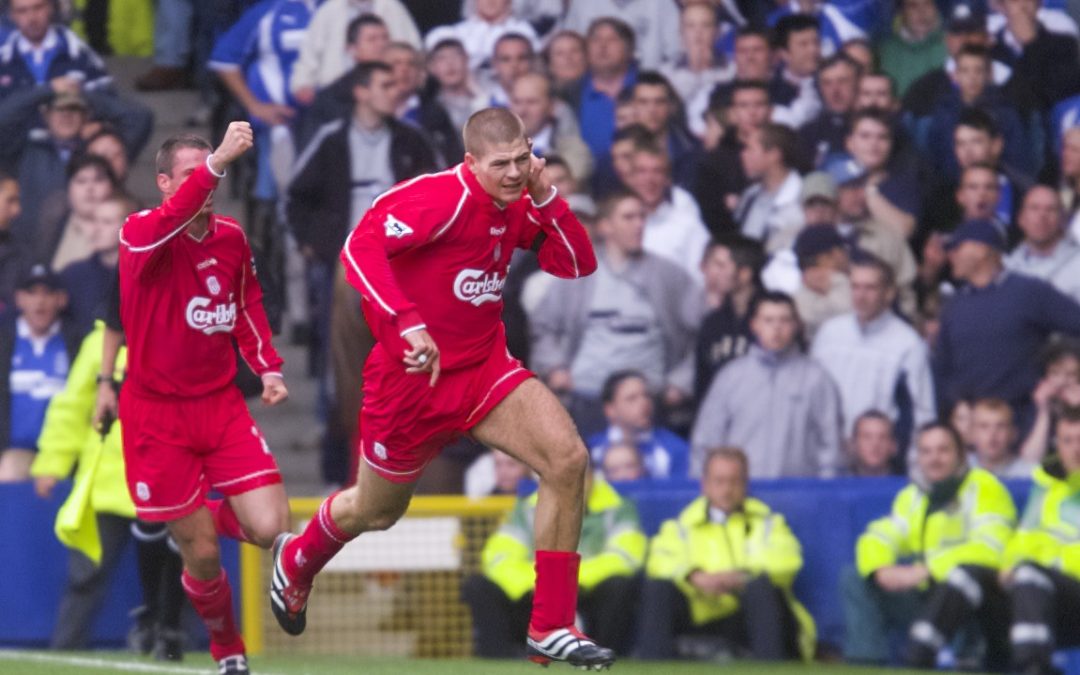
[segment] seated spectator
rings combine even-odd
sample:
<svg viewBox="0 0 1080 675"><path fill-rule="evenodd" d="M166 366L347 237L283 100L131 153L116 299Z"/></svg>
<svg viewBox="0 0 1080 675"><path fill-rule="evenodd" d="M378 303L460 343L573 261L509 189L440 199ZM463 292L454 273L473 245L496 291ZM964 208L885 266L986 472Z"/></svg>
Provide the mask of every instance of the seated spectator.
<svg viewBox="0 0 1080 675"><path fill-rule="evenodd" d="M593 192L600 200L614 192L629 190L634 170L634 156L640 148L656 148L652 134L642 125L634 123L617 129L612 139L609 155L597 161L593 177Z"/></svg>
<svg viewBox="0 0 1080 675"><path fill-rule="evenodd" d="M1032 400L1036 407L1036 419L1019 452L1021 458L1035 464L1041 463L1047 456L1053 454L1051 444L1054 424L1067 408L1080 406L1080 342L1069 338L1053 340L1045 351L1043 361L1045 365L1042 378L1032 393Z"/></svg>
<svg viewBox="0 0 1080 675"><path fill-rule="evenodd" d="M866 13L866 9L851 11L840 3L828 3L823 0L783 0L777 3L780 7L768 15L767 24L774 27L780 19L793 14L810 15L818 20L821 34L821 49L824 56L830 57L839 52L845 43L864 37L864 32L853 20L857 15Z"/></svg>
<svg viewBox="0 0 1080 675"><path fill-rule="evenodd" d="M664 76L655 71L642 71L631 89L635 121L650 131L658 145L666 150L671 161L674 183L685 189L691 189L695 183L698 159L697 141L688 130L677 93Z"/></svg>
<svg viewBox="0 0 1080 675"><path fill-rule="evenodd" d="M608 450L619 443L631 443L636 447L644 467L646 477L660 479L685 477L688 473L689 447L685 440L670 430L654 425L654 405L650 392L649 383L639 371L626 370L613 373L604 383L601 395L607 428L589 438L587 443L594 465L603 466Z"/></svg>
<svg viewBox="0 0 1080 675"><path fill-rule="evenodd" d="M805 169L821 167L829 156L843 152L848 126L848 117L855 107L858 83L861 75L861 69L859 65L843 54L837 54L823 62L817 74L817 86L822 102L821 113L801 127L798 132L801 156L799 166Z"/></svg>
<svg viewBox="0 0 1080 675"><path fill-rule="evenodd" d="M700 403L707 392L717 372L732 360L742 356L750 349L753 339L750 323L750 310L761 291L760 275L765 260L764 251L758 242L739 237L731 237L724 239L711 241L703 257L702 271L705 281L707 302L711 310L702 321L695 350L695 375L694 400Z"/></svg>
<svg viewBox="0 0 1080 675"><path fill-rule="evenodd" d="M847 661L883 664L889 660L890 633L904 631L908 636L904 659L913 667L931 669L937 664L938 652L950 642L961 627L977 625L986 642L985 668L993 671L1007 666L1006 629L1008 613L1004 597L996 582L1003 552L1016 522L1015 506L1007 489L990 472L968 467L958 433L946 424L936 421L922 427L918 432L916 460L919 478L900 491L892 505L891 514L870 523L856 545L856 570L848 569L841 578L847 636L844 652Z"/></svg>
<svg viewBox="0 0 1080 675"><path fill-rule="evenodd" d="M567 126L556 115L556 105L560 103L553 95L550 82L544 75L537 73L527 73L518 77L512 85L510 107L524 122L526 136L532 140L533 153L540 157L556 154L565 161L576 179L587 181L592 173L593 159L575 124Z"/></svg>
<svg viewBox="0 0 1080 675"><path fill-rule="evenodd" d="M94 252L89 231L94 230L95 209L106 199L116 192L118 187L108 162L100 157L92 155L79 155L72 159L68 167L67 199L62 202L58 200L42 211L42 219L38 227L39 250L40 260L51 260L51 269L56 271L62 270L72 263L90 256Z"/></svg>
<svg viewBox="0 0 1080 675"><path fill-rule="evenodd" d="M559 154L548 154L545 158L545 166L552 184L567 201L572 211L579 215L579 219L583 215L588 217L595 216L596 206L591 196L582 190L582 182L578 178L567 161Z"/></svg>
<svg viewBox="0 0 1080 675"><path fill-rule="evenodd" d="M431 45L448 38L456 38L464 45L469 54L470 68L474 72L494 65L492 58L497 43L504 37L510 34L522 36L529 42L530 52L538 46L539 41L535 30L528 22L515 17L512 11L511 0L479 0L472 15L453 25L436 27L425 36L425 44Z"/></svg>
<svg viewBox="0 0 1080 675"><path fill-rule="evenodd" d="M1016 424L1024 434L1030 427L1034 412L1030 396L1039 378L1038 355L1054 332L1075 336L1080 335L1080 305L1044 281L1005 271L1002 262L1004 243L997 229L987 221L968 221L950 237L948 254L954 277L966 284L944 308L934 356L936 388L942 409L950 409L959 399L1002 398L1014 408Z"/></svg>
<svg viewBox="0 0 1080 675"><path fill-rule="evenodd" d="M127 217L139 209L137 204L129 197L121 193L114 193L97 204L89 221L83 224L86 242L91 253L88 257L71 263L61 270L60 276L68 295L68 316L83 334L88 334L93 328L95 320L104 316L105 304L116 274L119 257L119 232Z"/></svg>
<svg viewBox="0 0 1080 675"><path fill-rule="evenodd" d="M1039 3L1028 0L1003 0L1000 5L1005 18L1005 26L994 34L993 58L1011 68L1011 74L1004 86L1006 95L1022 115L1032 112L1045 113L1055 104L1080 91L1080 57L1076 38L1051 32L1039 22L1037 14Z"/></svg>
<svg viewBox="0 0 1080 675"><path fill-rule="evenodd" d="M623 192L609 197L600 205L597 228L603 244L597 249L598 272L584 280L555 280L529 320L532 333L531 365L556 392L570 395L569 408L584 438L606 427L600 398L605 380L618 370L639 369L653 388L650 395L663 395L665 403L674 404L678 398L687 399L691 389L692 347L704 310L703 292L680 267L644 249L645 207L637 196Z"/></svg>
<svg viewBox="0 0 1080 675"><path fill-rule="evenodd" d="M585 630L621 655L628 653L637 602L637 574L643 566L647 543L633 502L621 497L604 479L589 472L585 479L586 504L578 552L580 556L578 609L585 622ZM501 526L487 541L482 552L482 573L464 579L461 595L471 611L473 620L474 654L483 658L519 658L523 655L535 581L535 549L530 531L536 518L537 494L519 499Z"/></svg>
<svg viewBox="0 0 1080 675"><path fill-rule="evenodd" d="M588 68L580 88L571 103L578 116L583 137L595 158L606 157L616 128L615 102L620 93L633 85L637 77L637 68L633 60L636 39L634 30L624 21L613 16L605 16L592 21L586 34ZM575 8L583 3L574 3Z"/></svg>
<svg viewBox="0 0 1080 675"><path fill-rule="evenodd" d="M881 69L894 80L901 97L920 76L943 65L947 56L941 18L938 8L933 0L901 0L897 5L897 18L894 22L892 33L879 44L878 57Z"/></svg>
<svg viewBox="0 0 1080 675"><path fill-rule="evenodd" d="M1064 212L1058 195L1051 187L1038 185L1029 190L1025 196L1017 218L1017 225L1025 238L1004 261L1006 269L1040 278L1050 283L1058 290L1076 300L1080 301L1080 247L1064 230Z"/></svg>
<svg viewBox="0 0 1080 675"><path fill-rule="evenodd" d="M820 24L817 18L804 14L793 14L782 18L774 25L774 46L780 58L780 64L773 77L772 96L773 110L772 121L796 130L816 117L821 109L821 101L816 85L815 77L821 58ZM790 86L783 87L781 82Z"/></svg>
<svg viewBox="0 0 1080 675"><path fill-rule="evenodd" d="M609 482L629 482L641 480L648 478L640 452L635 444L627 442L621 442L610 445L604 455L601 467L604 478Z"/></svg>
<svg viewBox="0 0 1080 675"><path fill-rule="evenodd" d="M532 472L524 463L499 450L491 450L475 459L465 472L464 480L466 497L475 498L498 495L518 496L520 482L531 477Z"/></svg>
<svg viewBox="0 0 1080 675"><path fill-rule="evenodd" d="M897 97L895 84L891 77L882 73L868 72L864 71L859 79L854 110L859 111L875 108L882 110L891 115L895 115L899 111L900 103Z"/></svg>
<svg viewBox="0 0 1080 675"><path fill-rule="evenodd" d="M883 477L897 474L895 465L898 454L898 446L892 421L889 416L879 410L869 410L859 415L855 420L849 443L850 455L850 475L858 477Z"/></svg>
<svg viewBox="0 0 1080 675"><path fill-rule="evenodd" d="M359 7L353 0L326 0L314 13L304 35L299 57L293 67L290 88L295 99L303 105L311 105L318 90L328 86L352 68L356 60L347 47L348 25L364 11L382 19L386 26L391 40L407 42L417 48L421 46L420 34L412 17L402 0L374 0Z"/></svg>
<svg viewBox="0 0 1080 675"><path fill-rule="evenodd" d="M124 187L128 179L131 159L127 147L123 138L117 131L111 128L104 128L86 139L84 148L86 153L104 158L109 164L111 168L119 186Z"/></svg>
<svg viewBox="0 0 1080 675"><path fill-rule="evenodd" d="M898 439L905 447L914 437L913 430L935 418L933 380L927 347L915 330L891 309L897 295L891 268L872 256L856 256L852 263L850 276L853 311L826 321L813 340L811 354L825 369L839 388L842 404L845 433L857 437L854 426L864 413L872 410L885 414L891 425L905 419L912 426L902 430Z"/></svg>
<svg viewBox="0 0 1080 675"><path fill-rule="evenodd" d="M782 243L775 239L776 234L791 229L797 230L804 219L798 199L802 181L795 167L797 160L797 141L793 131L782 125L769 123L748 137L741 154L743 172L752 183L744 190L734 211L734 218L743 236L762 242L770 253L782 248Z"/></svg>
<svg viewBox="0 0 1080 675"><path fill-rule="evenodd" d="M1001 198L1001 186L994 170L987 165L975 164L963 170L956 189L955 198L960 217L957 223L977 220L990 222L1004 237L1008 238L1009 220L1001 220L997 218L996 208Z"/></svg>
<svg viewBox="0 0 1080 675"><path fill-rule="evenodd" d="M673 184L672 160L665 150L651 143L634 149L631 174L628 179L628 185L641 201L646 210L644 245L646 251L664 258L678 265L698 284L702 283L700 264L709 239L709 232L702 221L699 208L693 197L685 189Z"/></svg>
<svg viewBox="0 0 1080 675"><path fill-rule="evenodd" d="M834 226L823 225L805 228L795 240L793 248L801 275L800 284L793 296L801 321L804 334L807 340L813 340L820 326L830 319L850 311L852 304L851 285L847 275L850 259L844 240Z"/></svg>
<svg viewBox="0 0 1080 675"><path fill-rule="evenodd" d="M490 58L490 76L485 80L490 96L487 106L510 107L511 90L518 78L534 70L536 57L532 41L521 33L509 32L504 34L495 41Z"/></svg>
<svg viewBox="0 0 1080 675"><path fill-rule="evenodd" d="M671 84L679 98L684 102L691 102L703 91L710 92L715 85L731 81L734 76L734 66L714 50L720 31L717 6L704 2L682 3L679 25L682 52L677 59L661 67L660 71Z"/></svg>
<svg viewBox="0 0 1080 675"><path fill-rule="evenodd" d="M769 100L788 100L798 94L794 85L784 80L773 79L773 69L774 57L769 33L761 28L751 25L747 25L738 29L734 39L733 61L735 69L734 80L716 85L711 91L703 90L692 100L687 102L688 120L691 130L700 137L704 134L704 125L699 113L711 108L726 109L732 105L732 94L737 82L761 82L765 84Z"/></svg>
<svg viewBox="0 0 1080 675"><path fill-rule="evenodd" d="M876 109L858 110L853 116L845 143L845 147L850 158L867 177L866 199L869 210L875 220L893 228L905 237L910 237L915 229L915 217L921 206L921 194L916 177L910 170L896 162L892 162L895 138L892 120L886 112Z"/></svg>
<svg viewBox="0 0 1080 675"><path fill-rule="evenodd" d="M1003 480L1014 478L1029 478L1036 465L1017 456L1015 445L1017 440L1017 430L1013 420L1013 410L1004 400L993 398L985 398L975 401L972 411L972 434L973 448L967 459L973 467L984 469Z"/></svg>
<svg viewBox="0 0 1080 675"><path fill-rule="evenodd" d="M579 33L569 30L560 30L551 37L543 53L547 71L552 83L553 90L557 96L569 102L580 88L587 69L587 46L584 37Z"/></svg>
<svg viewBox="0 0 1080 675"><path fill-rule="evenodd" d="M462 43L456 39L444 39L428 50L428 72L430 76L429 82L421 96L423 100L430 101L444 108L454 128L462 129L470 116L487 105L488 97L486 90L475 81L468 67L468 56ZM454 155L446 154L447 159L461 155L462 151Z"/></svg>
<svg viewBox="0 0 1080 675"><path fill-rule="evenodd" d="M1047 461L1035 472L1033 485L1021 523L1006 549L1000 577L1011 599L1012 623L1010 633L1013 666L1018 673L1051 674L1056 670L1050 663L1055 649L1069 649L1080 645L1080 638L1074 618L1080 610L1080 555L1075 506L1080 496L1080 419L1074 409L1057 421L1055 432L1058 457Z"/></svg>
<svg viewBox="0 0 1080 675"><path fill-rule="evenodd" d="M633 27L636 38L631 52L642 69L655 69L666 63L674 62L678 56L681 45L679 30L679 15L677 5L669 0L589 0L570 2L563 24L565 28L584 34L588 31L587 38L591 44L593 28L599 20L614 17Z"/></svg>
<svg viewBox="0 0 1080 675"><path fill-rule="evenodd" d="M764 503L747 495L751 468L746 454L737 449L723 447L711 450L702 459L701 496L689 504L676 519L666 520L651 541L635 655L645 659L673 659L676 655L676 638L689 632L723 636L737 654L763 660L810 659L814 650L815 628L812 617L795 598L791 588L803 564L800 545L780 513L774 512Z"/></svg>
<svg viewBox="0 0 1080 675"><path fill-rule="evenodd" d="M41 264L32 267L20 281L15 294L17 315L7 320L0 329L0 482L26 481L29 477L47 407L52 397L63 390L71 361L77 350L81 336L70 322L60 318L68 299L60 279Z"/></svg>
<svg viewBox="0 0 1080 675"><path fill-rule="evenodd" d="M396 98L396 116L400 120L414 124L422 130L438 154L437 165L441 167L454 163L464 152L461 130L463 126L455 126L444 106L427 94L424 60L422 53L406 42L390 42L384 53L384 61L390 66L395 79L399 86Z"/></svg>
<svg viewBox="0 0 1080 675"><path fill-rule="evenodd" d="M751 311L751 327L756 342L747 354L731 362L718 373L701 404L691 439L691 476L701 476L707 449L723 446L741 446L752 460L751 478L808 477L833 477L838 473L841 447L841 403L836 386L823 368L801 352L798 342L799 317L792 298L781 293L767 292L758 297Z"/></svg>
<svg viewBox="0 0 1080 675"><path fill-rule="evenodd" d="M20 192L17 180L12 176L0 170L0 322L4 321L14 309L14 294L21 272L22 258L12 235L11 226L21 211Z"/></svg>

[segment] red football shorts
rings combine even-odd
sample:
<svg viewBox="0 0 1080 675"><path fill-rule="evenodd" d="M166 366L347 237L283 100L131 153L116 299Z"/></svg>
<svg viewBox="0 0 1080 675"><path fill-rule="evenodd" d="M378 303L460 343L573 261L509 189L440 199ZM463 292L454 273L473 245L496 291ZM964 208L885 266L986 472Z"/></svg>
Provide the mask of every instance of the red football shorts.
<svg viewBox="0 0 1080 675"><path fill-rule="evenodd" d="M227 496L240 494L263 486L282 482L280 473L268 446L252 418L240 390L232 385L219 392L195 399L154 398L136 395L127 388L121 391L120 411L127 485L139 518L152 521L171 521L189 515L202 506L211 488Z"/></svg>
<svg viewBox="0 0 1080 675"><path fill-rule="evenodd" d="M430 387L430 374L406 374L404 364L377 345L364 366L363 403L359 420L359 455L377 474L392 482L405 483L416 480L424 468L445 446L468 432L521 383L534 375L503 347L496 348L485 362L469 368L442 372L435 388Z"/></svg>

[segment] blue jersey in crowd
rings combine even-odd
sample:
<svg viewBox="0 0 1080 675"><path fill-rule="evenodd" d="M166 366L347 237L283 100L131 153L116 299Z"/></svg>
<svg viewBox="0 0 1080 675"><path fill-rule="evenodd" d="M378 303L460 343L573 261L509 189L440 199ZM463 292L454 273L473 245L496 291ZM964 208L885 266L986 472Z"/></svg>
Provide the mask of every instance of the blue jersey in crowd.
<svg viewBox="0 0 1080 675"><path fill-rule="evenodd" d="M80 80L84 89L88 91L111 85L112 81L100 57L69 29L61 26L54 26L49 29L41 45L35 50L19 32L11 32L0 46L0 100L14 91L40 85L46 85L54 78L65 76Z"/></svg>
<svg viewBox="0 0 1080 675"><path fill-rule="evenodd" d="M70 363L59 322L55 323L48 336L43 338L33 338L25 321L18 320L16 336L10 371L11 413L10 447L35 450L50 399L64 388Z"/></svg>

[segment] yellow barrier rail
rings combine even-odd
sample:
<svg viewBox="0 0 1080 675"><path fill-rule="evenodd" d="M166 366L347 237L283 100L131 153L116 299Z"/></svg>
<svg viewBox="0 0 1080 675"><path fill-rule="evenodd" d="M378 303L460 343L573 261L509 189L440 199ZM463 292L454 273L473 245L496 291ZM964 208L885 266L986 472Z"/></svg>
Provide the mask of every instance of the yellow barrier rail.
<svg viewBox="0 0 1080 675"><path fill-rule="evenodd" d="M301 638L289 638L279 630L269 608L268 589L270 554L249 544L240 546L241 622L249 654L287 650L337 654L344 650L359 653L440 656L467 656L470 649L468 614L457 597L463 576L479 571L480 551L485 540L515 503L512 497L472 499L462 496L418 496L413 499L403 520L388 532L367 534L345 549L317 581L311 604L325 615L321 621L309 612L309 628ZM323 498L292 498L290 502L294 532L306 523L322 504ZM338 635L337 626L350 627L352 639ZM364 556L366 541L372 542L372 556Z"/></svg>

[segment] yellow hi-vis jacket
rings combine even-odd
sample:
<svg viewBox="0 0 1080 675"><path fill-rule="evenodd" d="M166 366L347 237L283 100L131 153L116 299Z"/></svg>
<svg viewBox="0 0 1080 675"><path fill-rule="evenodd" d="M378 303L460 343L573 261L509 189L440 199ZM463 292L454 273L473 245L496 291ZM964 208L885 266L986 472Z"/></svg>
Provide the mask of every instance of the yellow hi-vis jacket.
<svg viewBox="0 0 1080 675"><path fill-rule="evenodd" d="M579 570L579 587L587 592L609 578L634 575L643 565L647 543L634 504L620 496L602 477L595 476L588 497L578 552L582 558ZM538 495L534 494L518 501L504 523L487 541L482 552L482 567L484 575L500 587L510 599L517 600L533 589L535 583L533 526Z"/></svg>
<svg viewBox="0 0 1080 675"><path fill-rule="evenodd" d="M93 427L93 416L97 392L96 378L101 368L105 324L97 322L95 329L84 340L70 371L65 388L50 401L38 443L39 451L31 469L32 476L68 477L77 463L73 489L58 513L55 525L56 536L66 546L79 550L96 563L100 562L102 552L96 518L97 512L135 518L135 508L127 490L119 422L114 423L104 441ZM117 355L116 374L123 373L126 360L126 349L122 347Z"/></svg>
<svg viewBox="0 0 1080 675"><path fill-rule="evenodd" d="M1033 473L1034 485L1028 500L1020 526L1006 550L1004 567L1011 568L1021 562L1029 561L1058 571L1080 581L1080 471L1065 475L1060 469L1048 471L1046 467L1040 467Z"/></svg>
<svg viewBox="0 0 1080 675"><path fill-rule="evenodd" d="M741 570L755 576L763 574L776 586L784 592L798 623L800 653L804 659L812 659L816 638L816 629L812 617L793 595L792 585L803 564L800 545L781 514L772 512L766 504L753 498L746 499L740 511L730 514L724 523L710 522L707 498L699 497L689 504L677 518L665 521L651 543L646 572L649 577L672 581L687 598L692 621L698 625L725 618L739 611L739 599L735 594L711 595L702 593L687 580L691 572L698 570L710 573Z"/></svg>
<svg viewBox="0 0 1080 675"><path fill-rule="evenodd" d="M904 559L917 557L926 565L933 580L940 582L956 567L962 564L973 564L998 569L1016 523L1016 508L1005 486L992 474L982 469L974 468L969 470L951 499L941 507L928 515L929 495L919 486L913 483L902 489L894 500L890 515L871 522L856 544L856 563L860 576L868 576L877 570L897 563Z"/></svg>

